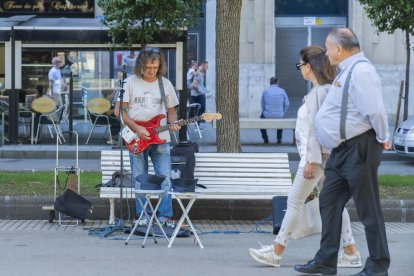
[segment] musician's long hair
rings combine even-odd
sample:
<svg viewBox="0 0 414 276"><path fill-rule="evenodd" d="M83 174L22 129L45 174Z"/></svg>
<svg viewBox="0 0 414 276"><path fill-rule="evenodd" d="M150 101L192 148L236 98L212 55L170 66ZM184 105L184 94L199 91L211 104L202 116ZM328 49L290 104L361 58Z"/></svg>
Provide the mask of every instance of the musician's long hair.
<svg viewBox="0 0 414 276"><path fill-rule="evenodd" d="M160 49L156 48L144 47L140 52L136 60L135 69L134 67L134 72L137 76L142 77L144 73L146 66L146 62L150 60L152 62L158 59L159 63L159 67L157 73L157 77L162 76L166 76L167 68L165 60L162 53L161 53Z"/></svg>

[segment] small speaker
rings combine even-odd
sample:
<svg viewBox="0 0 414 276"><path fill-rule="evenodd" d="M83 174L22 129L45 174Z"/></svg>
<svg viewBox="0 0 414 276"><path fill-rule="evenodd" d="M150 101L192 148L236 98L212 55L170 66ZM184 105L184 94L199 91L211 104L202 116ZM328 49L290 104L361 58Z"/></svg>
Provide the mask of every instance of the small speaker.
<svg viewBox="0 0 414 276"><path fill-rule="evenodd" d="M287 208L287 196L274 196L272 200L273 220L273 234L277 235L281 227L282 222Z"/></svg>

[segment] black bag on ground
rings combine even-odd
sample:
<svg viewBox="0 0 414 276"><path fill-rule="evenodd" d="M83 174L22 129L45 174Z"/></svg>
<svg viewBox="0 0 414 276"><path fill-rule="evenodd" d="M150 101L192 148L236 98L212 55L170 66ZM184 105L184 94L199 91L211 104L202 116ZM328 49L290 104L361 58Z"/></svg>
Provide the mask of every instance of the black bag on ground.
<svg viewBox="0 0 414 276"><path fill-rule="evenodd" d="M92 203L70 189L66 189L64 193L60 196L56 198L54 205L54 209L69 216L82 220L89 218L93 211Z"/></svg>
<svg viewBox="0 0 414 276"><path fill-rule="evenodd" d="M199 148L197 144L190 141L184 141L179 143L171 149L172 171L172 178L194 179L194 172L196 164L195 154Z"/></svg>
<svg viewBox="0 0 414 276"><path fill-rule="evenodd" d="M166 178L165 176L161 176L149 174L148 173L144 173L136 177L136 179L139 183L139 187L134 187L137 189L146 190L161 190L161 184L165 179ZM138 182L137 185L138 186Z"/></svg>

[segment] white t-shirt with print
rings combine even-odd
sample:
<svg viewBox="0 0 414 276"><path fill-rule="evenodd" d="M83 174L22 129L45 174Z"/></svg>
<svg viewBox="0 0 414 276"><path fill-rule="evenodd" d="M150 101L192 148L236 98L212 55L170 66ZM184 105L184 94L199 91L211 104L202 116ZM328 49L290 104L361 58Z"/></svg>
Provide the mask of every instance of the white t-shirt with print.
<svg viewBox="0 0 414 276"><path fill-rule="evenodd" d="M158 79L153 82L147 82L135 75L132 75L125 80L124 88L125 90L123 101L129 105L126 111L128 116L135 121L146 121L160 114L166 114L166 110L162 101L158 80ZM179 103L175 90L171 82L167 79L163 77L162 79L164 87L167 106L169 108L177 106ZM170 136L168 131L163 132L158 134L159 138L170 142ZM167 125L167 120L163 118L161 125Z"/></svg>

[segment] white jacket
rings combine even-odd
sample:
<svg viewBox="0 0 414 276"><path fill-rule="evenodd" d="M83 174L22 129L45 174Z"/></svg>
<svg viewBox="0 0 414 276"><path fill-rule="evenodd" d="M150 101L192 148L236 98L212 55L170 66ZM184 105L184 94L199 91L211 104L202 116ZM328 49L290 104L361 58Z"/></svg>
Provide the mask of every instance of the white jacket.
<svg viewBox="0 0 414 276"><path fill-rule="evenodd" d="M298 109L298 117L295 131L295 135L297 139L297 145L301 160L299 166L304 166L307 161L312 163L323 164L322 155L324 153L329 154L329 150L322 147L317 139L314 120L317 112L325 99L329 90L330 84L325 84L327 85L313 87L309 93L304 96L304 104Z"/></svg>

